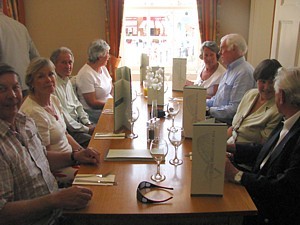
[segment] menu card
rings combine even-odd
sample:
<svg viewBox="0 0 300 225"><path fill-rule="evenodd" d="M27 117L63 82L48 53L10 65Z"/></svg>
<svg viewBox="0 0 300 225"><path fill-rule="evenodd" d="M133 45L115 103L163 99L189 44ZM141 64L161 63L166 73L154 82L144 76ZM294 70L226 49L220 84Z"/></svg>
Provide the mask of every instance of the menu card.
<svg viewBox="0 0 300 225"><path fill-rule="evenodd" d="M143 53L141 55L140 73L140 80L141 86L144 79L145 81L146 77L146 72L147 68L149 65L149 56L147 54Z"/></svg>
<svg viewBox="0 0 300 225"><path fill-rule="evenodd" d="M126 67L123 67L117 68L116 73L116 81L114 84L114 132L118 132L118 130L124 126L128 129L130 129L130 124L126 116L125 112L128 107L131 107L132 94L131 77L131 72L130 68Z"/></svg>
<svg viewBox="0 0 300 225"><path fill-rule="evenodd" d="M225 165L226 149L227 129L227 125L223 123L211 123L207 121L196 123L193 126L192 154L191 193L192 196L203 195L211 195L222 196L224 187L224 175Z"/></svg>
<svg viewBox="0 0 300 225"><path fill-rule="evenodd" d="M183 90L183 116L182 125L185 131L185 136L189 138L193 138L193 123L199 122L204 120L205 119L206 109L206 90L205 88L193 85L194 86L185 86Z"/></svg>
<svg viewBox="0 0 300 225"><path fill-rule="evenodd" d="M186 69L187 59L185 58L173 58L172 78L172 90L178 91L182 91L186 81Z"/></svg>

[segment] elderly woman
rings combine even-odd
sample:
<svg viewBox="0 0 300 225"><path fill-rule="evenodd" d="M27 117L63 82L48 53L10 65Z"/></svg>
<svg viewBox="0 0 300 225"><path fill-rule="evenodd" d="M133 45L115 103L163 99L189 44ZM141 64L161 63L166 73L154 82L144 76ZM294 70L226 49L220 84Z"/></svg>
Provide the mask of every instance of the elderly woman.
<svg viewBox="0 0 300 225"><path fill-rule="evenodd" d="M205 41L202 45L200 51L200 56L199 56L204 62L204 64L200 71L200 75L195 83L194 83L190 81L186 81L186 85L192 85L194 84L203 87L207 89L207 98L210 98L216 94L221 77L225 72L226 71L224 67L218 62L220 56L219 55L219 48L217 44L213 41Z"/></svg>
<svg viewBox="0 0 300 225"><path fill-rule="evenodd" d="M55 68L53 64L49 59L38 57L31 61L26 73L25 81L29 89L29 95L24 101L20 109L23 112L34 119L43 144L48 151L71 152L75 152L83 148L66 132L66 125L64 119L60 102L58 98L52 94L54 93L56 85L56 79ZM55 171L54 175L57 179L60 186L70 185L78 169L78 165L77 167L67 167L60 171Z"/></svg>
<svg viewBox="0 0 300 225"><path fill-rule="evenodd" d="M233 119L232 126L228 130L228 141L227 141L229 149L234 147L235 142L243 143L252 143L263 144L273 130L282 119L282 115L279 113L275 103L275 93L273 85L273 81L278 69L283 66L275 59L266 59L259 64L254 71L253 76L257 83L257 88L249 90L242 99L239 105L236 113Z"/></svg>
<svg viewBox="0 0 300 225"><path fill-rule="evenodd" d="M88 62L81 68L76 77L76 82L77 92L79 99L83 106L85 110L89 115L91 122L97 123L100 115L105 104L108 98L112 97L113 87L112 83L112 79L106 67L105 67L110 56L109 53L110 46L103 40L99 39L92 42L88 49Z"/></svg>

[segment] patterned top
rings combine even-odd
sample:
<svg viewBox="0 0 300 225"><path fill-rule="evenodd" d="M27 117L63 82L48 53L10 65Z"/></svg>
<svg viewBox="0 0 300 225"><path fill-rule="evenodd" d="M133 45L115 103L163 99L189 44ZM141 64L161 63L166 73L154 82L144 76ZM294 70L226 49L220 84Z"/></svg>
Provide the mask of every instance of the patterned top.
<svg viewBox="0 0 300 225"><path fill-rule="evenodd" d="M16 125L18 133L12 131L9 127L8 123L0 119L0 210L4 207L7 202L32 199L46 195L57 191L58 189L56 181L51 172L49 166L46 156L46 150L40 140L37 129L32 119L28 118L23 113L18 113L16 117ZM44 217L35 224L48 224L61 214L61 210L56 210Z"/></svg>

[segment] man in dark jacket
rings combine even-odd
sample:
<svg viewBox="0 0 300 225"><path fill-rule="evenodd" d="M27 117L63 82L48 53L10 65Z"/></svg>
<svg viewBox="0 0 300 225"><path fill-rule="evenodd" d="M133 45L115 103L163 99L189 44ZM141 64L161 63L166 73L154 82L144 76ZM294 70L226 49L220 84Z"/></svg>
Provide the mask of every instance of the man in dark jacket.
<svg viewBox="0 0 300 225"><path fill-rule="evenodd" d="M279 70L274 82L276 104L280 113L284 114L284 121L277 126L266 143L262 146L245 144L236 144L233 152L226 154L231 160L226 160L225 176L227 180L244 185L252 198L258 209L258 216L254 218L246 218L245 224L299 225L300 223L300 126L300 68L282 69ZM233 164L240 163L249 163L250 159L253 163L253 170L249 172L237 169Z"/></svg>

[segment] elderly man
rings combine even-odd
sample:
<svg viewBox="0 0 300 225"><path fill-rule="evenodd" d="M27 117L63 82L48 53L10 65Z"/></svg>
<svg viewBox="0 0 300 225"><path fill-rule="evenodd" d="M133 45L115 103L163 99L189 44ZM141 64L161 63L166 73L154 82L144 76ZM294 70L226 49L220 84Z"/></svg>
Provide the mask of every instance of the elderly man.
<svg viewBox="0 0 300 225"><path fill-rule="evenodd" d="M73 54L70 49L65 47L61 47L53 52L50 58L56 67L55 70L57 74L55 95L58 97L61 103L63 110L64 117L68 132L80 145L86 148L89 143L90 139L95 127L90 121L88 114L84 110L82 105L79 101L73 89L73 87L69 78L72 73L73 68L74 58Z"/></svg>
<svg viewBox="0 0 300 225"><path fill-rule="evenodd" d="M58 191L57 183L51 172L60 168L73 165L76 162L97 164L99 161L99 153L92 149L88 149L77 152L67 153L52 151L47 152L39 137L37 129L32 119L18 111L22 102L22 91L19 77L12 67L1 63L0 66L0 224L34 224L38 225L59 224L62 209L76 209L85 207L88 203L92 196L92 190L81 187L71 187Z"/></svg>
<svg viewBox="0 0 300 225"><path fill-rule="evenodd" d="M296 225L299 225L300 219L300 159L300 68L293 68L289 69L281 69L275 79L274 87L275 89L275 99L278 111L284 115L284 122L279 124L274 130L270 137L263 146L250 144L236 144L234 153L226 153L233 163L249 163L254 162L254 166L251 172L239 171L227 158L225 172L225 177L230 181L238 183L245 186L256 205L258 209L258 217L254 218L247 218L246 224Z"/></svg>
<svg viewBox="0 0 300 225"><path fill-rule="evenodd" d="M206 99L206 104L208 108L208 114L216 119L221 122L224 122L230 125L235 114L238 106L244 94L250 89L256 87L256 82L252 74L253 74L254 68L246 61L244 56L247 51L247 46L246 42L242 36L238 34L228 34L221 39L220 52L222 64L227 67L227 69L220 82L216 95L210 99Z"/></svg>

